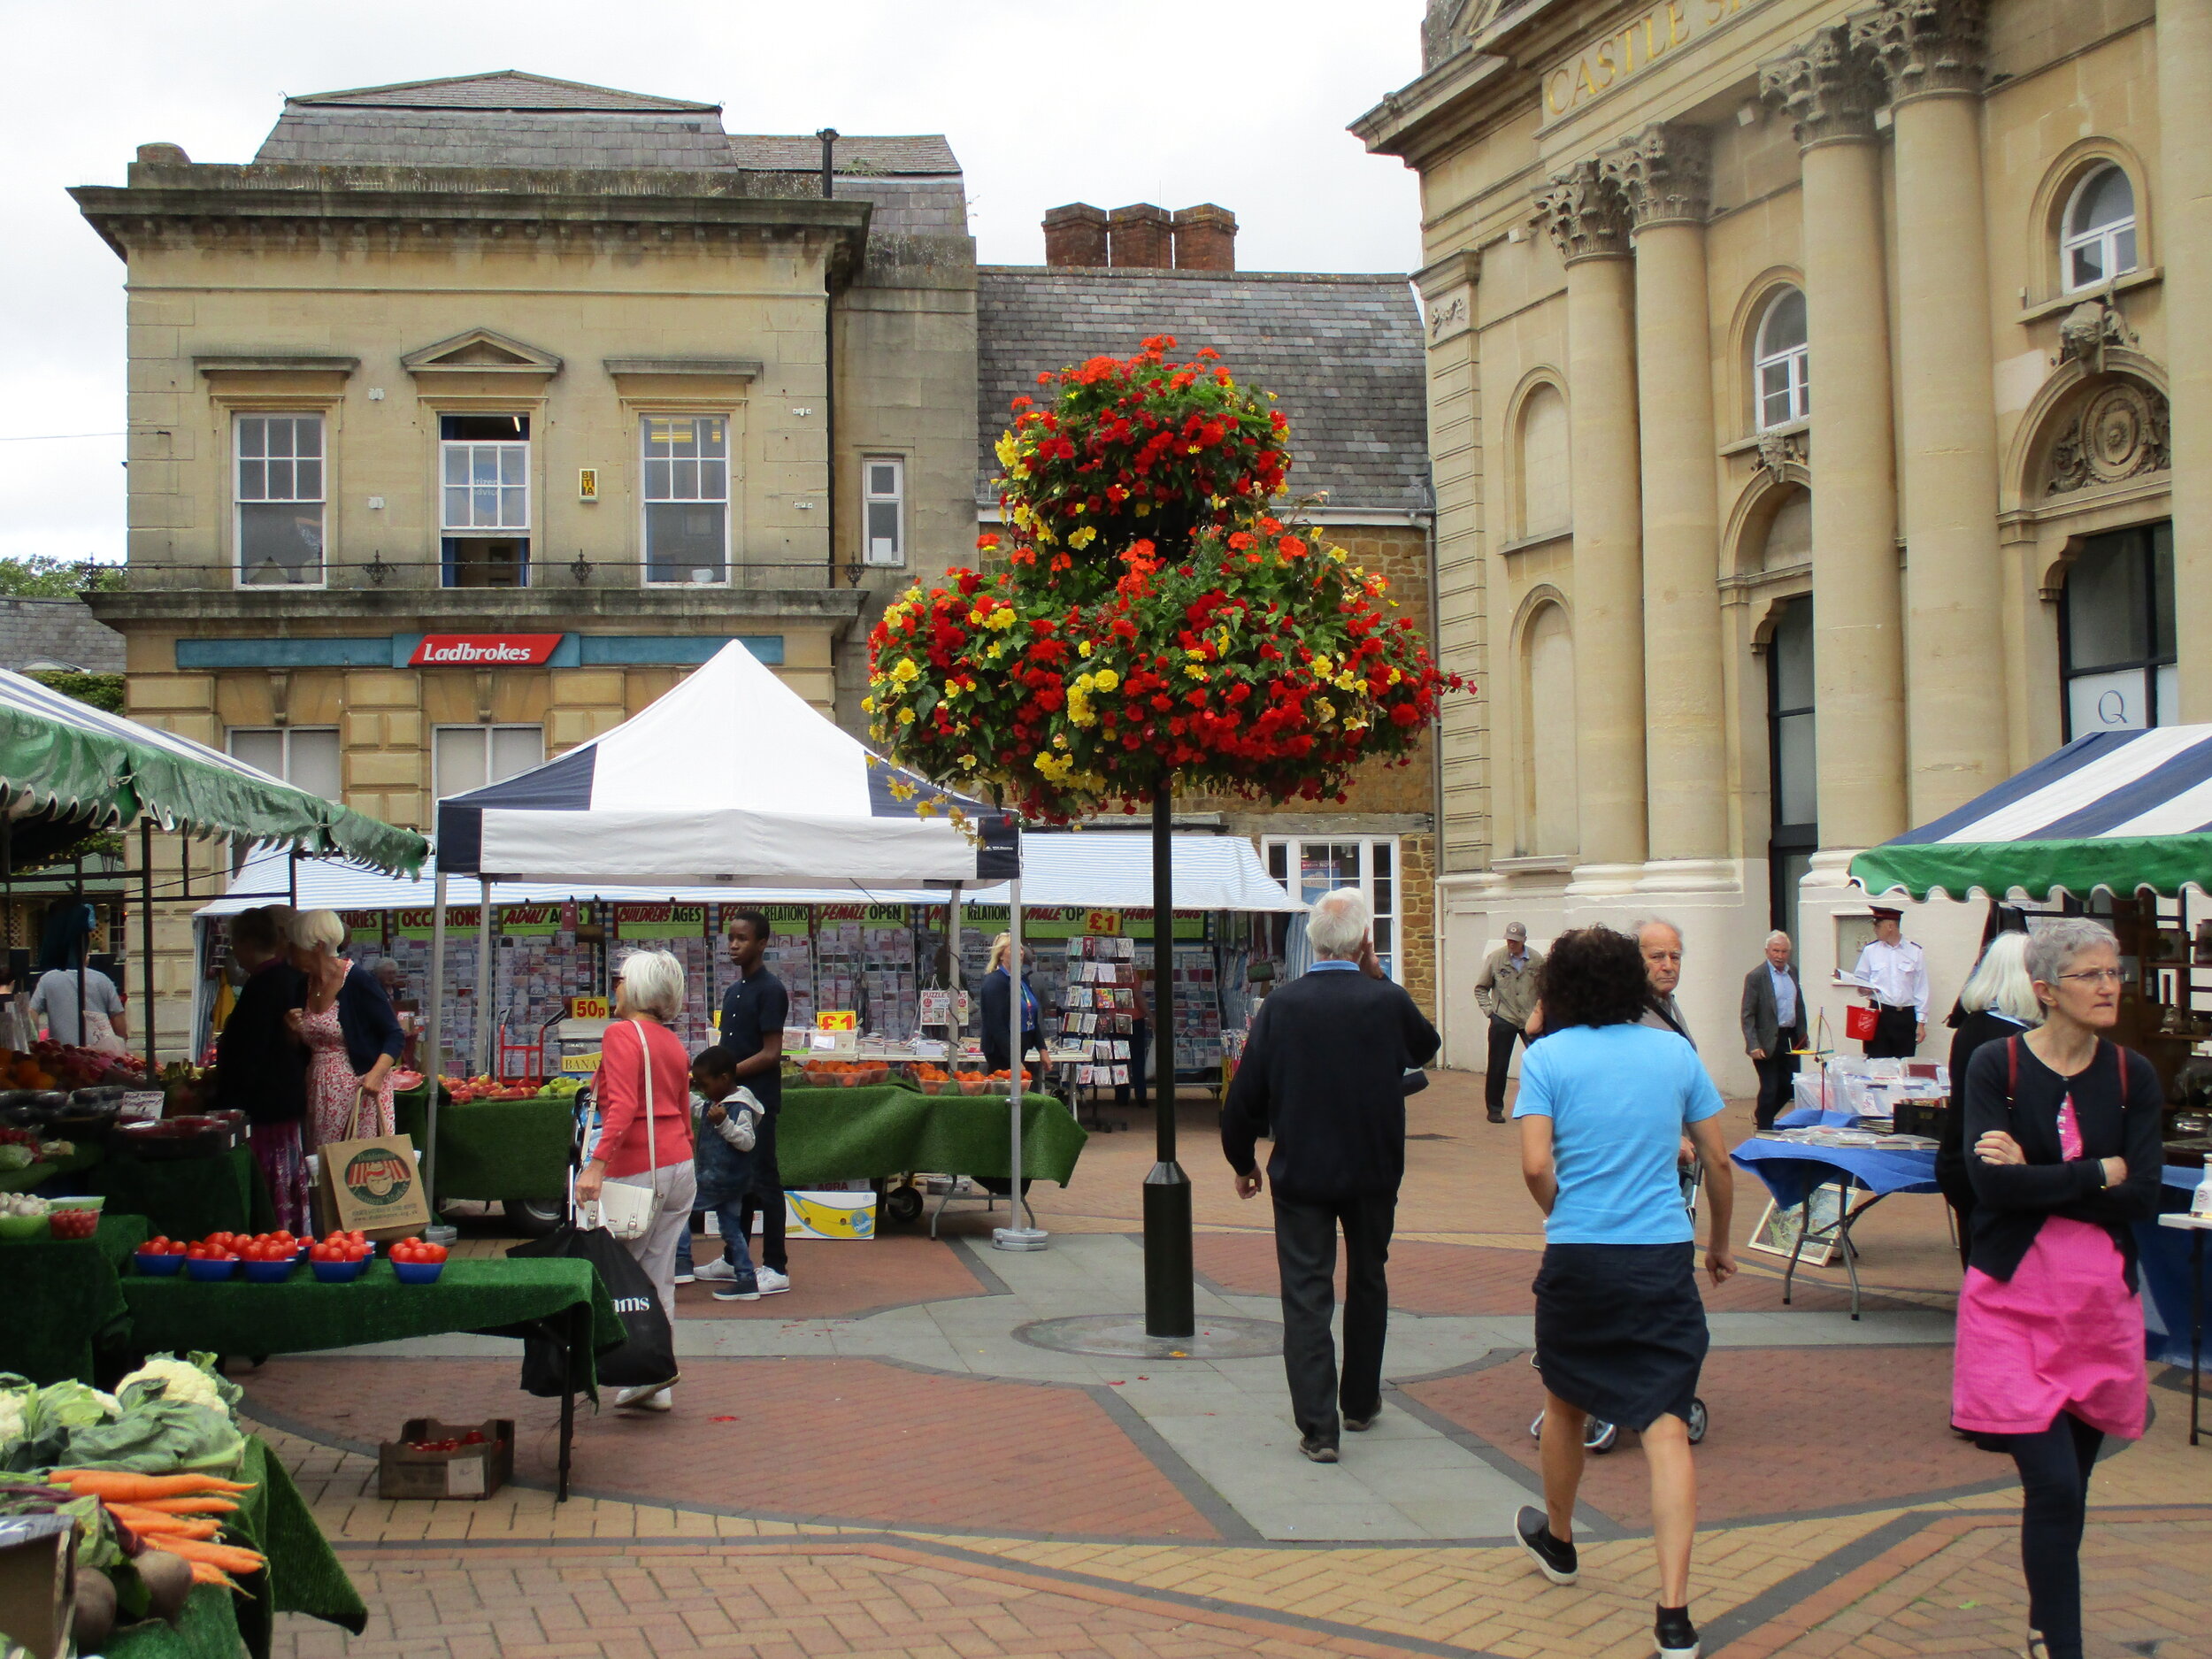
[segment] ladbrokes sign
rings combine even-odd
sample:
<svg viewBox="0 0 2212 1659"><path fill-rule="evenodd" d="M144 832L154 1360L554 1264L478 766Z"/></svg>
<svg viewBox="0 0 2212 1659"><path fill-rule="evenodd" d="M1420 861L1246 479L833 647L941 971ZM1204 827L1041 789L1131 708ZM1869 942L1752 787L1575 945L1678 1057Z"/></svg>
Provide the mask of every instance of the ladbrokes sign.
<svg viewBox="0 0 2212 1659"><path fill-rule="evenodd" d="M408 662L412 666L512 666L541 665L548 662L564 636L558 634L430 634L424 636Z"/></svg>

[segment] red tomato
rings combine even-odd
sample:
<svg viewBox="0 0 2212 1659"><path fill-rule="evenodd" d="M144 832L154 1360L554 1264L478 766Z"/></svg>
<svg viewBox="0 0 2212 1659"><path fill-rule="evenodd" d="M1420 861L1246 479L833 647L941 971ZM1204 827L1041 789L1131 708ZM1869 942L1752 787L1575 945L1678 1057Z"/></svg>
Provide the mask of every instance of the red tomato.
<svg viewBox="0 0 2212 1659"><path fill-rule="evenodd" d="M206 1244L196 1242L188 1247L186 1253L189 1259L206 1259L211 1253Z"/></svg>
<svg viewBox="0 0 2212 1659"><path fill-rule="evenodd" d="M449 1252L448 1248L441 1243L428 1242L422 1246L425 1253L424 1258L434 1263L443 1263L448 1259Z"/></svg>

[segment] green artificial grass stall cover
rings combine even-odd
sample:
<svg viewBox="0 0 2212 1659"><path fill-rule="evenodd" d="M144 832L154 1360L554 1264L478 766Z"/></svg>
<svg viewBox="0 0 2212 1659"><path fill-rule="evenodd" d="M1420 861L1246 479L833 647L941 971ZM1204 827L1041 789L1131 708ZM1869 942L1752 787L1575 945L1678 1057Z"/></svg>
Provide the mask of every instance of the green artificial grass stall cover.
<svg viewBox="0 0 2212 1659"><path fill-rule="evenodd" d="M129 1312L118 1279L133 1251L150 1235L142 1217L104 1214L95 1237L84 1240L0 1240L0 1284L6 1286L6 1311L0 1318L0 1371L14 1371L42 1386L71 1378L92 1384L94 1349L103 1337L120 1333Z"/></svg>

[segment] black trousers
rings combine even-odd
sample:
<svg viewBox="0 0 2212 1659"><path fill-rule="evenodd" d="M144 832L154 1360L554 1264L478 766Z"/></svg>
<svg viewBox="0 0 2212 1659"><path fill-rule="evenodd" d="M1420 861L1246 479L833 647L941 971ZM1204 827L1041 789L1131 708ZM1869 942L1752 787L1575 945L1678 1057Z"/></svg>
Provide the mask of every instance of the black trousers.
<svg viewBox="0 0 2212 1659"><path fill-rule="evenodd" d="M780 1273L787 1271L786 1208L776 1148L777 1112L768 1111L757 1125L757 1144L752 1156L753 1184L741 1204L741 1214L744 1236L749 1240L753 1215L761 1217L761 1247L758 1263Z"/></svg>
<svg viewBox="0 0 2212 1659"><path fill-rule="evenodd" d="M1394 1222L1395 1194L1312 1202L1276 1194L1273 1201L1284 1330L1284 1361L1294 1420L1303 1437L1333 1446L1340 1440L1340 1404L1344 1416L1366 1418L1378 1411L1387 1316L1386 1259ZM1340 1379L1331 1326L1334 1303L1333 1279L1340 1224L1346 1241L1348 1279L1343 1326L1344 1349Z"/></svg>
<svg viewBox="0 0 2212 1659"><path fill-rule="evenodd" d="M1517 1039L1525 1047L1527 1040L1524 1028L1492 1014L1488 1021L1488 1055L1486 1071L1485 1094L1486 1112L1494 1118L1502 1114L1514 1045Z"/></svg>
<svg viewBox="0 0 2212 1659"><path fill-rule="evenodd" d="M2082 1659L2079 1549L2085 1517L2086 1491L2103 1435L2069 1413L2061 1412L2048 1427L2036 1434L1993 1435L1984 1438L2010 1453L2017 1465L2024 1490L2021 1554L2030 1601L2029 1624L2045 1637L2051 1659Z"/></svg>
<svg viewBox="0 0 2212 1659"><path fill-rule="evenodd" d="M1754 1061L1760 1084L1755 1110L1756 1126L1763 1130L1770 1128L1779 1112L1788 1108L1793 1097L1793 1080L1799 1070L1799 1056L1786 1050L1782 1052L1770 1052L1766 1059ZM1787 1041L1785 1035L1777 1041Z"/></svg>
<svg viewBox="0 0 2212 1659"><path fill-rule="evenodd" d="M1148 1021L1139 1018L1133 1021L1133 1030L1130 1041L1131 1061L1129 1066L1130 1084L1114 1086L1114 1101L1117 1107L1133 1102L1140 1112L1148 1109L1149 1102L1145 1071L1149 1056L1150 1034Z"/></svg>
<svg viewBox="0 0 2212 1659"><path fill-rule="evenodd" d="M1863 1044L1865 1057L1909 1058L1916 1053L1917 1046L1916 1039L1916 1017L1915 1008L1879 1005L1875 1034Z"/></svg>

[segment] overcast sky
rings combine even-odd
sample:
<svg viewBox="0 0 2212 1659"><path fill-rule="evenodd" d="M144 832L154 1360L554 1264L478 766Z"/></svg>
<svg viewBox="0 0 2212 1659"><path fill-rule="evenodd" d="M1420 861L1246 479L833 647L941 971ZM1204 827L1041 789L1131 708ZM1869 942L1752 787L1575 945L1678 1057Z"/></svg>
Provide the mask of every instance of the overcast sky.
<svg viewBox="0 0 2212 1659"><path fill-rule="evenodd" d="M1248 270L1410 271L1420 263L1415 177L1393 158L1368 157L1345 124L1417 73L1420 0L932 0L670 1L648 8L557 0L396 0L348 8L248 4L65 5L12 0L1 5L17 70L1 125L0 213L10 232L0 262L0 555L122 556L123 269L64 194L73 184L119 184L138 143L167 140L200 162L249 162L285 96L507 68L722 104L731 132L945 133L964 167L979 257L987 263L1041 263L1041 213L1058 203L1219 203L1239 217L1239 264Z"/></svg>

